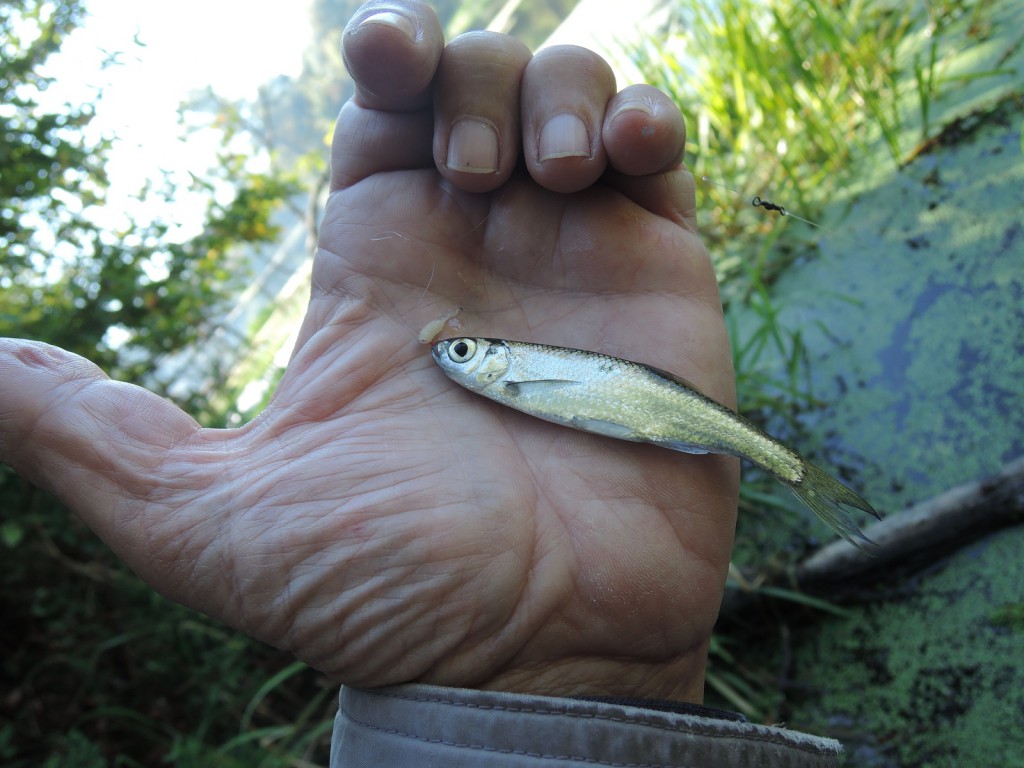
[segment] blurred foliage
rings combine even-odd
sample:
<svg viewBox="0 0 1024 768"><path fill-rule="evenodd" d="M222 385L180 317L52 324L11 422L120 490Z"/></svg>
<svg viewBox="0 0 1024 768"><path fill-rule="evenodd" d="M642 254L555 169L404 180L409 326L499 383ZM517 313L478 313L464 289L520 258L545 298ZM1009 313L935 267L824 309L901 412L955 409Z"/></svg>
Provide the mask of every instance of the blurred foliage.
<svg viewBox="0 0 1024 768"><path fill-rule="evenodd" d="M323 761L328 737L321 723L329 717L335 691L322 677L304 667L296 671L289 654L270 649L161 597L127 571L95 537L46 495L30 493L26 482L23 489L33 504L17 513L27 535L17 546L5 546L3 575L0 686L0 763L6 766L152 765L261 766L297 765L300 755ZM275 681L272 697L264 688L267 680ZM275 679L276 673L291 670L290 677Z"/></svg>
<svg viewBox="0 0 1024 768"><path fill-rule="evenodd" d="M260 687L280 669L291 669L291 660L154 595L56 501L0 465L0 546L4 553L0 650L0 763L9 766L150 765L169 759L177 765L283 765L267 761L276 755L320 754L325 739L319 725L333 691L315 674L305 669L271 700ZM97 104L42 108L42 95L52 81L43 75L45 62L87 15L82 0L21 0L0 4L0 335L52 342L90 359L116 377L162 391L166 386L153 371L164 356L187 351L206 337L247 272L240 249L274 241L279 232L271 216L297 188L294 176L250 172L245 154L225 147L216 169L195 185L209 197L204 226L194 238L182 239L174 222L175 189L153 185L139 195L167 215L144 223L124 218L116 230L98 223L109 185L104 169L113 141L90 130ZM208 424L222 424L226 414L196 389L181 404ZM218 380L221 372L198 370L194 380Z"/></svg>
<svg viewBox="0 0 1024 768"><path fill-rule="evenodd" d="M539 47L574 9L580 0L486 0L470 3L459 0L448 0L437 5L449 39L470 30L489 29L514 36L533 50Z"/></svg>
<svg viewBox="0 0 1024 768"><path fill-rule="evenodd" d="M245 262L236 256L238 246L272 242L279 233L270 216L297 187L293 177L252 173L246 169L244 154L225 152L211 178L196 182L210 193L205 227L187 242L176 238L173 214L175 192L172 188L142 190L139 197L168 212L167 218L143 223L127 220L115 231L97 224L95 214L104 204L108 182L104 169L111 139L87 137L95 105L69 105L55 113L38 108L39 96L51 82L39 72L67 34L85 19L81 1L24 0L0 6L4 57L0 77L0 223L0 248L4 267L0 277L0 335L29 337L53 343L91 359L116 378L140 382L159 356L185 349L205 336L214 317L245 277ZM236 189L227 203L213 194L216 180ZM148 379L146 384L160 390L160 382ZM189 404L202 411L201 401Z"/></svg>

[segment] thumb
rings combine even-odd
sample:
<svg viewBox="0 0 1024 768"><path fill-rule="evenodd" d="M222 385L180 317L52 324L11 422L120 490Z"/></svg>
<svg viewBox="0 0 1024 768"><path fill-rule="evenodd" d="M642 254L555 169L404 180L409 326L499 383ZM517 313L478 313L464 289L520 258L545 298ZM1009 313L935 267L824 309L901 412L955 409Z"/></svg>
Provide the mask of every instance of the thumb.
<svg viewBox="0 0 1024 768"><path fill-rule="evenodd" d="M39 342L0 338L0 459L31 481L54 494L113 546L112 535L125 536L125 514L139 509L139 502L155 501L154 495L164 486L168 464L174 452L188 444L200 430L199 425L180 409L157 395L133 385L112 381L95 364L59 348Z"/></svg>

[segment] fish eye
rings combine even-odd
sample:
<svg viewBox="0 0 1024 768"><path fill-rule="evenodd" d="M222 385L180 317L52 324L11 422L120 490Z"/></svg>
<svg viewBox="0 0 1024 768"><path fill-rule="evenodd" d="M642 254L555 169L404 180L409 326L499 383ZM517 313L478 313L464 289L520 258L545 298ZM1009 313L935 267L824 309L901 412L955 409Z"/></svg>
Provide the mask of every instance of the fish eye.
<svg viewBox="0 0 1024 768"><path fill-rule="evenodd" d="M471 339L459 339L452 343L448 349L448 356L453 362L460 363L465 363L475 355L477 345L475 341Z"/></svg>

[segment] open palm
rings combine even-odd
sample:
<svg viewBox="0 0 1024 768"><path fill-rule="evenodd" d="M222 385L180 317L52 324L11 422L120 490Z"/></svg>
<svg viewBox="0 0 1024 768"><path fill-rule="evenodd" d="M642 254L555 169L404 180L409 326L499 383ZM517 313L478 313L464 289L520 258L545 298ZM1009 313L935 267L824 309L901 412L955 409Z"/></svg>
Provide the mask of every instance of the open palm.
<svg viewBox="0 0 1024 768"><path fill-rule="evenodd" d="M204 430L178 409L140 389L110 381L87 362L46 346L6 340L0 349L0 457L62 496L130 565L162 592L303 658L343 682L367 686L412 681L562 694L609 693L699 699L707 643L721 597L736 507L736 462L608 440L544 423L478 398L445 379L416 335L426 322L458 306L464 332L593 349L679 371L720 401L732 398L732 372L713 272L695 232L692 179L676 167L682 148L681 118L664 96L645 88L614 93L603 62L581 49L559 49L533 59L511 39L487 35L458 39L446 49L432 13L408 1L399 20L362 10L346 34L346 57L357 84L357 97L342 111L333 149L333 192L323 219L308 314L287 372L266 412L240 430ZM497 168L487 174L451 160L448 127L467 114L484 115L499 137ZM593 151L538 159L531 126L571 109L589 121Z"/></svg>

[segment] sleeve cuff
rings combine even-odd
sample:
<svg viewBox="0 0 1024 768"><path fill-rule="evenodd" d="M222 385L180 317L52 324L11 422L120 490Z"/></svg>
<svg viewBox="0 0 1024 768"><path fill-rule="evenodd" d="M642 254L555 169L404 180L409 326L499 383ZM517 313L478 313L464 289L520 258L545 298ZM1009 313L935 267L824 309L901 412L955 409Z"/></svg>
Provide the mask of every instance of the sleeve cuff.
<svg viewBox="0 0 1024 768"><path fill-rule="evenodd" d="M342 688L332 741L331 768L387 765L396 768L411 766L537 768L578 764L662 768L689 768L695 765L807 768L839 766L840 742L777 727L759 725L722 716L717 710L638 707L641 700L588 700L418 685L403 685L376 689Z"/></svg>

